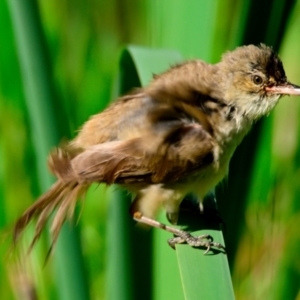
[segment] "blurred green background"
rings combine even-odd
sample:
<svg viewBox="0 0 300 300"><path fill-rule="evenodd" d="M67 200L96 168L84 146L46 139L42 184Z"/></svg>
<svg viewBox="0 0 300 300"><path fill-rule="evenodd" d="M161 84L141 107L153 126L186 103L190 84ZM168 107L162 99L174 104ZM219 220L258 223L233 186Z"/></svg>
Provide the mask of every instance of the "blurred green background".
<svg viewBox="0 0 300 300"><path fill-rule="evenodd" d="M73 138L81 124L91 115L101 111L111 101L121 50L128 44L179 50L185 58L200 58L212 63L217 62L224 51L234 49L237 45L264 42L274 47L280 54L290 81L300 86L300 1L276 0L272 1L172 0L113 0L107 1L47 0L0 0L0 201L1 258L0 273L0 299L34 299L34 293L40 299L65 299L60 277L62 269L72 277L76 268L82 270L73 289L80 299L109 299L107 268L110 250L107 246L107 209L110 192L103 186L90 189L82 211L77 212L82 216L73 233L72 249L62 243L55 251L54 257L43 267L44 259L49 245L47 232L32 254L17 260L9 250L11 243L11 228L16 219L39 195L51 181L48 175L40 176L41 172L47 173L45 154L61 140ZM284 97L270 116L256 126L239 149L234 158L228 179L217 190L220 210L226 224L225 236L236 299L300 299L300 200L300 159L299 130L300 98ZM35 96L45 99L44 115L39 115L38 102L28 99L30 79L32 72L38 85L48 84L48 93ZM37 140L37 134L46 118L54 118L59 127L51 137L46 135L43 140ZM154 273L152 299L165 299L161 292L164 288L172 290L172 272L166 273L170 283L169 287L159 286L157 278L163 275ZM44 63L44 74L36 74L34 65L27 67L30 71L29 75L24 70L24 62L32 57L39 61L41 52ZM37 53L26 53L26 43L34 47L33 31L42 46ZM25 252L31 233L26 233L20 252ZM28 36L23 21L34 28ZM133 296L124 295L124 299L133 299ZM175 255L171 250L167 255Z"/></svg>

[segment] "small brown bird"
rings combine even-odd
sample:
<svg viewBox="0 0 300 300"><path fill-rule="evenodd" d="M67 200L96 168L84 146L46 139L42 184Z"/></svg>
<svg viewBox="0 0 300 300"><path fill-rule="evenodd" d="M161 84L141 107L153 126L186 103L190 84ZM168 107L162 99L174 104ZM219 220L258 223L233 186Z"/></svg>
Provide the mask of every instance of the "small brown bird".
<svg viewBox="0 0 300 300"><path fill-rule="evenodd" d="M161 206L165 208L169 221L175 225L177 221L179 206L184 197L189 193L196 195L200 204L206 194L220 182L227 174L230 160L235 150L254 122L271 111L275 106L282 95L300 95L300 88L288 82L281 60L272 49L264 45L256 46L251 45L241 47L224 55L219 63L212 65L199 60L189 61L174 67L162 74L154 77L150 85L118 99L108 108L85 123L77 137L66 147L50 154L48 163L51 171L57 178L56 183L31 206L15 224L15 240L32 219L37 219L36 229L31 248L39 237L49 215L56 210L51 229L54 244L65 219L72 216L78 198L83 195L93 182L120 185L135 195L131 208L131 213L137 221L160 227L167 228L153 219L157 211ZM186 232L173 230L179 237L176 242L185 241L193 245L223 247L219 244L211 242L208 236L197 238L190 235Z"/></svg>

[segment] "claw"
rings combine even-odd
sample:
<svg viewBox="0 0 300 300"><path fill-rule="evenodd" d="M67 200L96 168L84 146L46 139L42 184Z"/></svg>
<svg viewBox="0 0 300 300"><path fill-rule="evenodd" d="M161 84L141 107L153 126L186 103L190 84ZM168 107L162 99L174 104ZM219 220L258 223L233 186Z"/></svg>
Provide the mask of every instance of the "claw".
<svg viewBox="0 0 300 300"><path fill-rule="evenodd" d="M168 240L168 244L174 249L176 244L186 243L193 247L206 247L206 249L204 253L204 255L208 253L210 251L211 247L213 247L224 250L225 252L225 247L219 243L215 242L213 242L213 240L212 236L208 235L202 235L194 237L189 233L185 231L180 230L177 237Z"/></svg>
<svg viewBox="0 0 300 300"><path fill-rule="evenodd" d="M188 232L169 226L147 217L143 216L139 211L134 214L134 219L139 222L144 223L151 226L163 229L177 236L168 240L168 244L174 249L176 244L186 243L193 247L206 247L204 254L208 253L212 247L216 248L221 249L226 253L225 247L219 243L213 241L213 237L209 235L201 235L196 237L192 235Z"/></svg>

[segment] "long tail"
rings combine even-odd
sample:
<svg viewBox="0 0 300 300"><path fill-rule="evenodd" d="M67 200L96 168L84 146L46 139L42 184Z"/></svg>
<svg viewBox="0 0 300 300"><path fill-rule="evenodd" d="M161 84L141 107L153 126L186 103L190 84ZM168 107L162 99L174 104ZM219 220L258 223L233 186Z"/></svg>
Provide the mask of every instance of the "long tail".
<svg viewBox="0 0 300 300"><path fill-rule="evenodd" d="M57 240L61 228L66 218L71 218L73 215L77 200L85 193L89 186L89 184L80 183L76 180L76 176L72 176L71 172L71 168L67 168L72 158L69 154L60 149L57 153L51 155L49 161L49 166L51 170L58 178L58 179L45 194L44 194L30 207L23 214L17 221L14 228L14 242L16 243L17 239L27 226L31 220L37 219L34 236L29 248L29 252L32 249L42 232L51 213L56 209L57 209L53 220L51 226L52 244L51 248L53 247Z"/></svg>
<svg viewBox="0 0 300 300"><path fill-rule="evenodd" d="M55 244L62 225L65 219L73 215L76 204L78 198L84 194L92 182L104 183L108 185L115 183L124 185L132 183L144 183L148 184L152 179L153 170L151 169L157 162L152 160L154 147L145 151L146 140L142 138L122 141L113 141L93 146L83 150L65 149L59 149L50 155L48 163L51 171L58 179L56 183L30 207L16 223L14 231L15 242L22 232L32 219L37 219L34 237L30 249L34 246L42 231L50 214L55 210L55 215L51 227L53 242Z"/></svg>

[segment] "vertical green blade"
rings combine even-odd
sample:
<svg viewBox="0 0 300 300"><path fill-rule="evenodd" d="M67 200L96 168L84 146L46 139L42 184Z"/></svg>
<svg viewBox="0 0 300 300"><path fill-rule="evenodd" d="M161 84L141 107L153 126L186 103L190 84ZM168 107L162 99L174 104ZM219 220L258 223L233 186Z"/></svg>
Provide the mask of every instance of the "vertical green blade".
<svg viewBox="0 0 300 300"><path fill-rule="evenodd" d="M221 294L227 297L223 299L233 299L234 297L226 255L221 253L211 256L203 255L204 250L198 249L192 249L188 246L180 245L175 252L167 245L166 241L171 235L159 230L154 229L154 252L153 279L154 296L160 298L170 297L173 299L181 299L183 296L186 299L197 299L196 295L212 295L217 290L216 296ZM146 85L150 80L153 74L159 73L182 60L181 56L176 51L151 49L129 46L122 56L122 65L123 67L120 86L121 90L125 91L130 89L130 84L138 84L138 78L142 85ZM116 199L114 207L110 208L114 211L119 211L118 217L110 220L116 231L109 234L115 237L122 227L123 232L130 241L121 245L115 241L115 243L118 247L115 258L111 257L110 260L115 261L120 261L119 265L115 263L115 271L111 270L110 282L118 278L118 287L124 286L128 279L129 273L133 276L131 282L134 286L133 291L141 287L136 285L137 278L146 273L152 272L146 263L149 243L144 243L139 255L143 257L140 264L136 264L136 256L133 260L129 254L130 265L131 266L123 267L125 262L118 258L122 256L124 261L124 252L128 254L133 251L132 244L138 244L138 240L132 240L133 237L128 233L120 223L122 211L127 215L126 209L120 203L121 199ZM217 241L224 242L220 231L203 230L202 235L204 232L211 234ZM169 282L169 285L164 285L164 291L157 294L157 287L161 285L160 279L164 282ZM120 288L124 292L123 297L128 300L132 294L128 288ZM117 292L113 290L109 294L111 299L118 299ZM216 290L213 284L216 280L221 283ZM178 267L176 267L176 255L178 260ZM136 82L129 82L135 78ZM213 263L214 269L210 268ZM198 271L203 269L203 273ZM113 282L109 285L113 287ZM122 279L124 284L120 283ZM206 283L210 281L211 285ZM164 218L160 218L165 222Z"/></svg>
<svg viewBox="0 0 300 300"><path fill-rule="evenodd" d="M53 180L48 173L46 167L46 158L50 149L55 145L59 143L61 137L69 129L59 120L65 120L65 116L62 112L62 109L56 98L53 90L50 67L46 53L46 49L38 13L36 2L33 0L18 1L14 0L8 0L10 10L14 29L22 75L27 107L30 118L32 136L37 158L38 171L41 189L44 191L49 188ZM58 293L61 299L89 299L88 292L78 238L78 234L69 225L65 225L60 235L55 253Z"/></svg>

